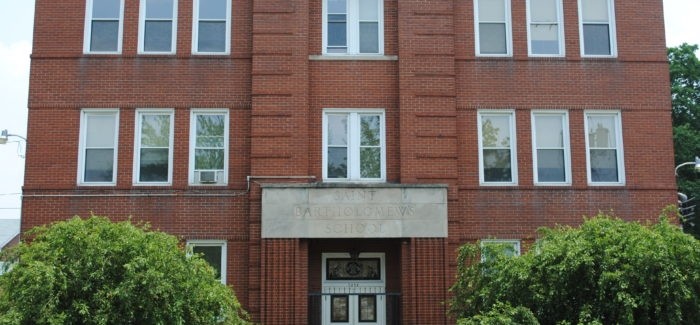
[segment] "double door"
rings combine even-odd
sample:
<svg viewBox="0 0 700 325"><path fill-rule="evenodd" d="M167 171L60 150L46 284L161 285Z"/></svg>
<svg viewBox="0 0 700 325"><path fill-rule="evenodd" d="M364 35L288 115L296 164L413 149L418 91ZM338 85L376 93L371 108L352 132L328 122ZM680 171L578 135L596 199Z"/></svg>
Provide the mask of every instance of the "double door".
<svg viewBox="0 0 700 325"><path fill-rule="evenodd" d="M351 256L347 253L324 253L322 267L322 324L327 325L353 325L357 324L370 325L386 325L386 282L384 253L361 253L356 256Z"/></svg>

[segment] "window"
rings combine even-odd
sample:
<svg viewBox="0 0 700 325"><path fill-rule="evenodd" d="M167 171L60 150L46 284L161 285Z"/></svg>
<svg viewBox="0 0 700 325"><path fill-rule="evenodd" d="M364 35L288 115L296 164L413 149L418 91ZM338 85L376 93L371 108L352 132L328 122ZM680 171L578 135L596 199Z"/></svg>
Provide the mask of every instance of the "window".
<svg viewBox="0 0 700 325"><path fill-rule="evenodd" d="M348 54L352 55L363 54L383 54L383 0L323 0L323 54Z"/></svg>
<svg viewBox="0 0 700 325"><path fill-rule="evenodd" d="M624 185L624 169L621 124L619 111L586 111L585 116L586 140L587 151L588 179L589 184L596 185Z"/></svg>
<svg viewBox="0 0 700 325"><path fill-rule="evenodd" d="M230 47L231 5L231 0L194 0L193 29L193 53L198 54L228 54Z"/></svg>
<svg viewBox="0 0 700 325"><path fill-rule="evenodd" d="M481 185L513 185L517 184L517 177L515 132L514 111L479 111L478 116L480 181Z"/></svg>
<svg viewBox="0 0 700 325"><path fill-rule="evenodd" d="M85 28L84 53L108 53L117 54L121 52L121 43L123 23L123 0L87 0Z"/></svg>
<svg viewBox="0 0 700 325"><path fill-rule="evenodd" d="M79 159L79 168L78 183L81 185L116 185L116 175L118 132L118 110L82 110L81 115L80 144Z"/></svg>
<svg viewBox="0 0 700 325"><path fill-rule="evenodd" d="M612 56L616 55L615 40L614 10L613 0L579 0L580 34L582 56Z"/></svg>
<svg viewBox="0 0 700 325"><path fill-rule="evenodd" d="M475 8L476 51L476 55L493 56L511 56L511 38L510 15L510 0L474 0Z"/></svg>
<svg viewBox="0 0 700 325"><path fill-rule="evenodd" d="M222 282L221 283L226 284L226 279L227 249L226 241L210 240L188 241L188 254L199 254L215 271L215 277Z"/></svg>
<svg viewBox="0 0 700 325"><path fill-rule="evenodd" d="M533 159L535 184L542 185L566 185L571 184L569 135L568 126L568 113L559 111L544 111L538 112L534 111L532 115Z"/></svg>
<svg viewBox="0 0 700 325"><path fill-rule="evenodd" d="M362 111L351 111L328 110L324 112L323 123L323 179L334 181L383 181L385 177L385 164L384 115L383 111L372 110Z"/></svg>
<svg viewBox="0 0 700 325"><path fill-rule="evenodd" d="M227 184L228 147L228 137L229 131L228 114L228 110L193 110L191 115L190 134L190 184L217 185L223 185Z"/></svg>
<svg viewBox="0 0 700 325"><path fill-rule="evenodd" d="M529 54L532 56L564 56L564 51L563 41L562 4L561 0L528 0L527 10L528 20Z"/></svg>
<svg viewBox="0 0 700 325"><path fill-rule="evenodd" d="M173 119L173 110L139 110L136 115L135 150L134 183L138 184L159 185L166 185L171 183L172 167Z"/></svg>
<svg viewBox="0 0 700 325"><path fill-rule="evenodd" d="M139 53L163 53L167 54L175 52L177 5L176 0L141 0L141 7L139 27Z"/></svg>
<svg viewBox="0 0 700 325"><path fill-rule="evenodd" d="M520 256L520 240L503 240L491 239L489 240L480 240L481 256L481 262L491 261L498 255L502 254L508 257Z"/></svg>

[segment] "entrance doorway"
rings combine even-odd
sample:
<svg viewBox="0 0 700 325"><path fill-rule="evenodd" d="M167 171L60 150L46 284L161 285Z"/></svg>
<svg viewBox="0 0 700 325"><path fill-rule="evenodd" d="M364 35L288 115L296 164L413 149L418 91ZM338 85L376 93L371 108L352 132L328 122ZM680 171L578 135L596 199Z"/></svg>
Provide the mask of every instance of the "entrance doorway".
<svg viewBox="0 0 700 325"><path fill-rule="evenodd" d="M322 290L321 294L322 304L321 308L322 324L327 325L353 325L357 324L370 325L386 325L386 276L385 253L360 253L353 257L348 253L322 253Z"/></svg>

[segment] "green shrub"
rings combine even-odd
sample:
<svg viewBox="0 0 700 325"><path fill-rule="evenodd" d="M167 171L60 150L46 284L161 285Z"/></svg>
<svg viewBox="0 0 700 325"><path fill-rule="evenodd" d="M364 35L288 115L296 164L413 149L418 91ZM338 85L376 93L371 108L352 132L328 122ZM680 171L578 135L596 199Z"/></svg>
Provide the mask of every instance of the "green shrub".
<svg viewBox="0 0 700 325"><path fill-rule="evenodd" d="M128 222L113 223L106 218L94 216L84 220L77 217L47 226L38 227L27 233L32 241L22 243L4 255L15 262L11 270L0 278L0 324L246 324L245 315L232 290L215 279L214 271L204 260L196 256L187 256L175 237L161 232L150 231L147 226L136 226Z"/></svg>
<svg viewBox="0 0 700 325"><path fill-rule="evenodd" d="M677 225L671 224L664 216L658 224L648 225L624 221L605 215L600 215L584 222L579 228L561 227L540 230L540 238L533 249L519 257L511 258L500 256L484 263L477 263L478 245L464 245L459 252L457 281L451 289L455 296L449 306L456 318L467 318L488 312L500 302L528 308L542 324L564 323L575 324L601 323L608 324L700 324L700 242L682 232Z"/></svg>

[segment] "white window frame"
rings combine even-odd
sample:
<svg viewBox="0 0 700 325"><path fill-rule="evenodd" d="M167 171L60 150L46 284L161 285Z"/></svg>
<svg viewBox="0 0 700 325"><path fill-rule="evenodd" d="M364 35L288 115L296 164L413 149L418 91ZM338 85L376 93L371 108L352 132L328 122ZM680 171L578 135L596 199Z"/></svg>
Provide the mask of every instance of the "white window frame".
<svg viewBox="0 0 700 325"><path fill-rule="evenodd" d="M479 110L477 113L478 142L479 158L479 177L480 185L487 186L513 186L518 185L517 151L517 147L516 118L515 110L510 109L508 110ZM511 164L512 182L501 182L485 181L484 167L482 126L482 118L484 115L491 116L491 115L510 116L510 131L511 137L510 141L511 159Z"/></svg>
<svg viewBox="0 0 700 325"><path fill-rule="evenodd" d="M622 118L620 110L584 110L584 133L586 149L587 177L589 187L590 186L621 186L625 185L624 154L622 123ZM588 131L588 117L593 115L610 116L615 116L616 138L616 146L618 177L618 182L593 182L591 170L590 153L591 147L590 147Z"/></svg>
<svg viewBox="0 0 700 325"><path fill-rule="evenodd" d="M513 245L515 254L516 257L521 255L521 241L517 239L483 239L479 241L479 245L482 250L485 245L494 244L509 244ZM480 260L482 263L486 261L486 257L484 254L480 254Z"/></svg>
<svg viewBox="0 0 700 325"><path fill-rule="evenodd" d="M194 186L226 186L228 182L229 134L229 109L204 109L198 108L196 109L191 109L190 116L189 160L189 185ZM213 184L209 184L195 183L194 169L195 165L196 125L196 116L200 114L215 115L224 115L225 130L224 131L224 154L223 179L221 183Z"/></svg>
<svg viewBox="0 0 700 325"><path fill-rule="evenodd" d="M231 17L232 1L230 0L226 0L227 9L226 10L225 45L225 51L221 52L208 52L198 51L198 42L199 30L198 28L200 19L199 18L199 4L200 0L193 0L193 15L192 19L193 23L192 32L192 54L199 55L229 55L231 51L230 52L231 42L231 27L232 21Z"/></svg>
<svg viewBox="0 0 700 325"><path fill-rule="evenodd" d="M194 255L193 248L195 246L221 247L222 251L221 258L221 270L219 270L221 275L221 283L225 285L228 282L226 281L227 275L227 240L188 240L186 246L187 244L187 255L190 256Z"/></svg>
<svg viewBox="0 0 700 325"><path fill-rule="evenodd" d="M91 51L91 45L92 25L93 19L92 15L93 9L93 0L86 0L86 10L84 28L84 46L83 50L84 54L121 54L122 52L123 33L124 15L124 0L120 0L120 12L119 21L118 38L117 51ZM96 20L102 20L101 18Z"/></svg>
<svg viewBox="0 0 700 325"><path fill-rule="evenodd" d="M564 110L533 110L531 113L532 147L533 165L533 177L534 185L553 186L570 186L572 181L571 170L571 164L569 120L568 111ZM536 141L537 137L536 128L536 116L560 116L562 119L562 123L564 147L565 180L564 182L540 182L538 174L538 156L537 151L538 149Z"/></svg>
<svg viewBox="0 0 700 325"><path fill-rule="evenodd" d="M385 115L384 109L324 109L322 123L322 174L324 182L386 182L386 138ZM364 114L372 114L380 116L381 167L381 178L375 179L361 178L360 165L360 128L359 116ZM347 143L348 151L347 178L328 178L327 171L328 155L327 151L328 143L328 114L349 114L348 119L348 139ZM350 118L354 115L357 118Z"/></svg>
<svg viewBox="0 0 700 325"><path fill-rule="evenodd" d="M118 156L119 130L119 109L81 109L80 125L79 146L78 159L77 184L81 186L115 186L117 182ZM84 178L85 174L85 155L87 139L87 117L90 115L115 115L115 131L113 149L113 173L111 182L86 182Z"/></svg>
<svg viewBox="0 0 700 325"><path fill-rule="evenodd" d="M171 185L172 183L173 157L174 127L174 109L137 109L135 115L134 150L133 181L134 185L156 186ZM170 120L168 158L168 177L166 182L145 182L139 181L140 175L140 162L142 121L141 117L145 115L168 115Z"/></svg>
<svg viewBox="0 0 700 325"><path fill-rule="evenodd" d="M384 0L378 0L378 19L378 53L360 53L359 12L359 0L347 0L346 34L347 44L347 53L328 53L327 49L328 45L328 0L322 0L322 54L330 56L380 56L384 55Z"/></svg>
<svg viewBox="0 0 700 325"><path fill-rule="evenodd" d="M532 48L532 41L531 26L533 23L531 20L531 0L526 0L527 25L528 45L528 52L529 56L534 57L565 57L565 40L563 10L562 0L555 0L556 6L557 18L557 22L549 22L552 24L557 24L558 29L559 45L559 54L539 54L533 53Z"/></svg>
<svg viewBox="0 0 700 325"><path fill-rule="evenodd" d="M506 47L506 54L485 54L481 53L480 46L480 29L479 24L482 23L479 18L478 0L474 0L474 18L475 40L475 48L476 56L485 57L510 57L513 55L512 46L512 27L511 4L511 0L504 0L505 14ZM483 23L489 23L489 21L484 21ZM501 22L492 22L495 23L503 23Z"/></svg>
<svg viewBox="0 0 700 325"><path fill-rule="evenodd" d="M140 0L139 32L138 54L176 54L177 24L178 0L173 0L173 6L172 19L169 20L160 18L158 19L147 19L150 21L171 21L172 25L171 46L171 51L145 51L145 34L146 12L146 4L147 0Z"/></svg>
<svg viewBox="0 0 700 325"><path fill-rule="evenodd" d="M584 41L584 33L583 26L585 22L583 20L583 11L581 2L586 0L578 0L579 35L580 51L581 57L595 58L597 57L608 58L612 58L617 57L616 24L614 5L614 0L606 0L608 6L609 28L610 50L611 53L608 55L589 55L585 54Z"/></svg>

